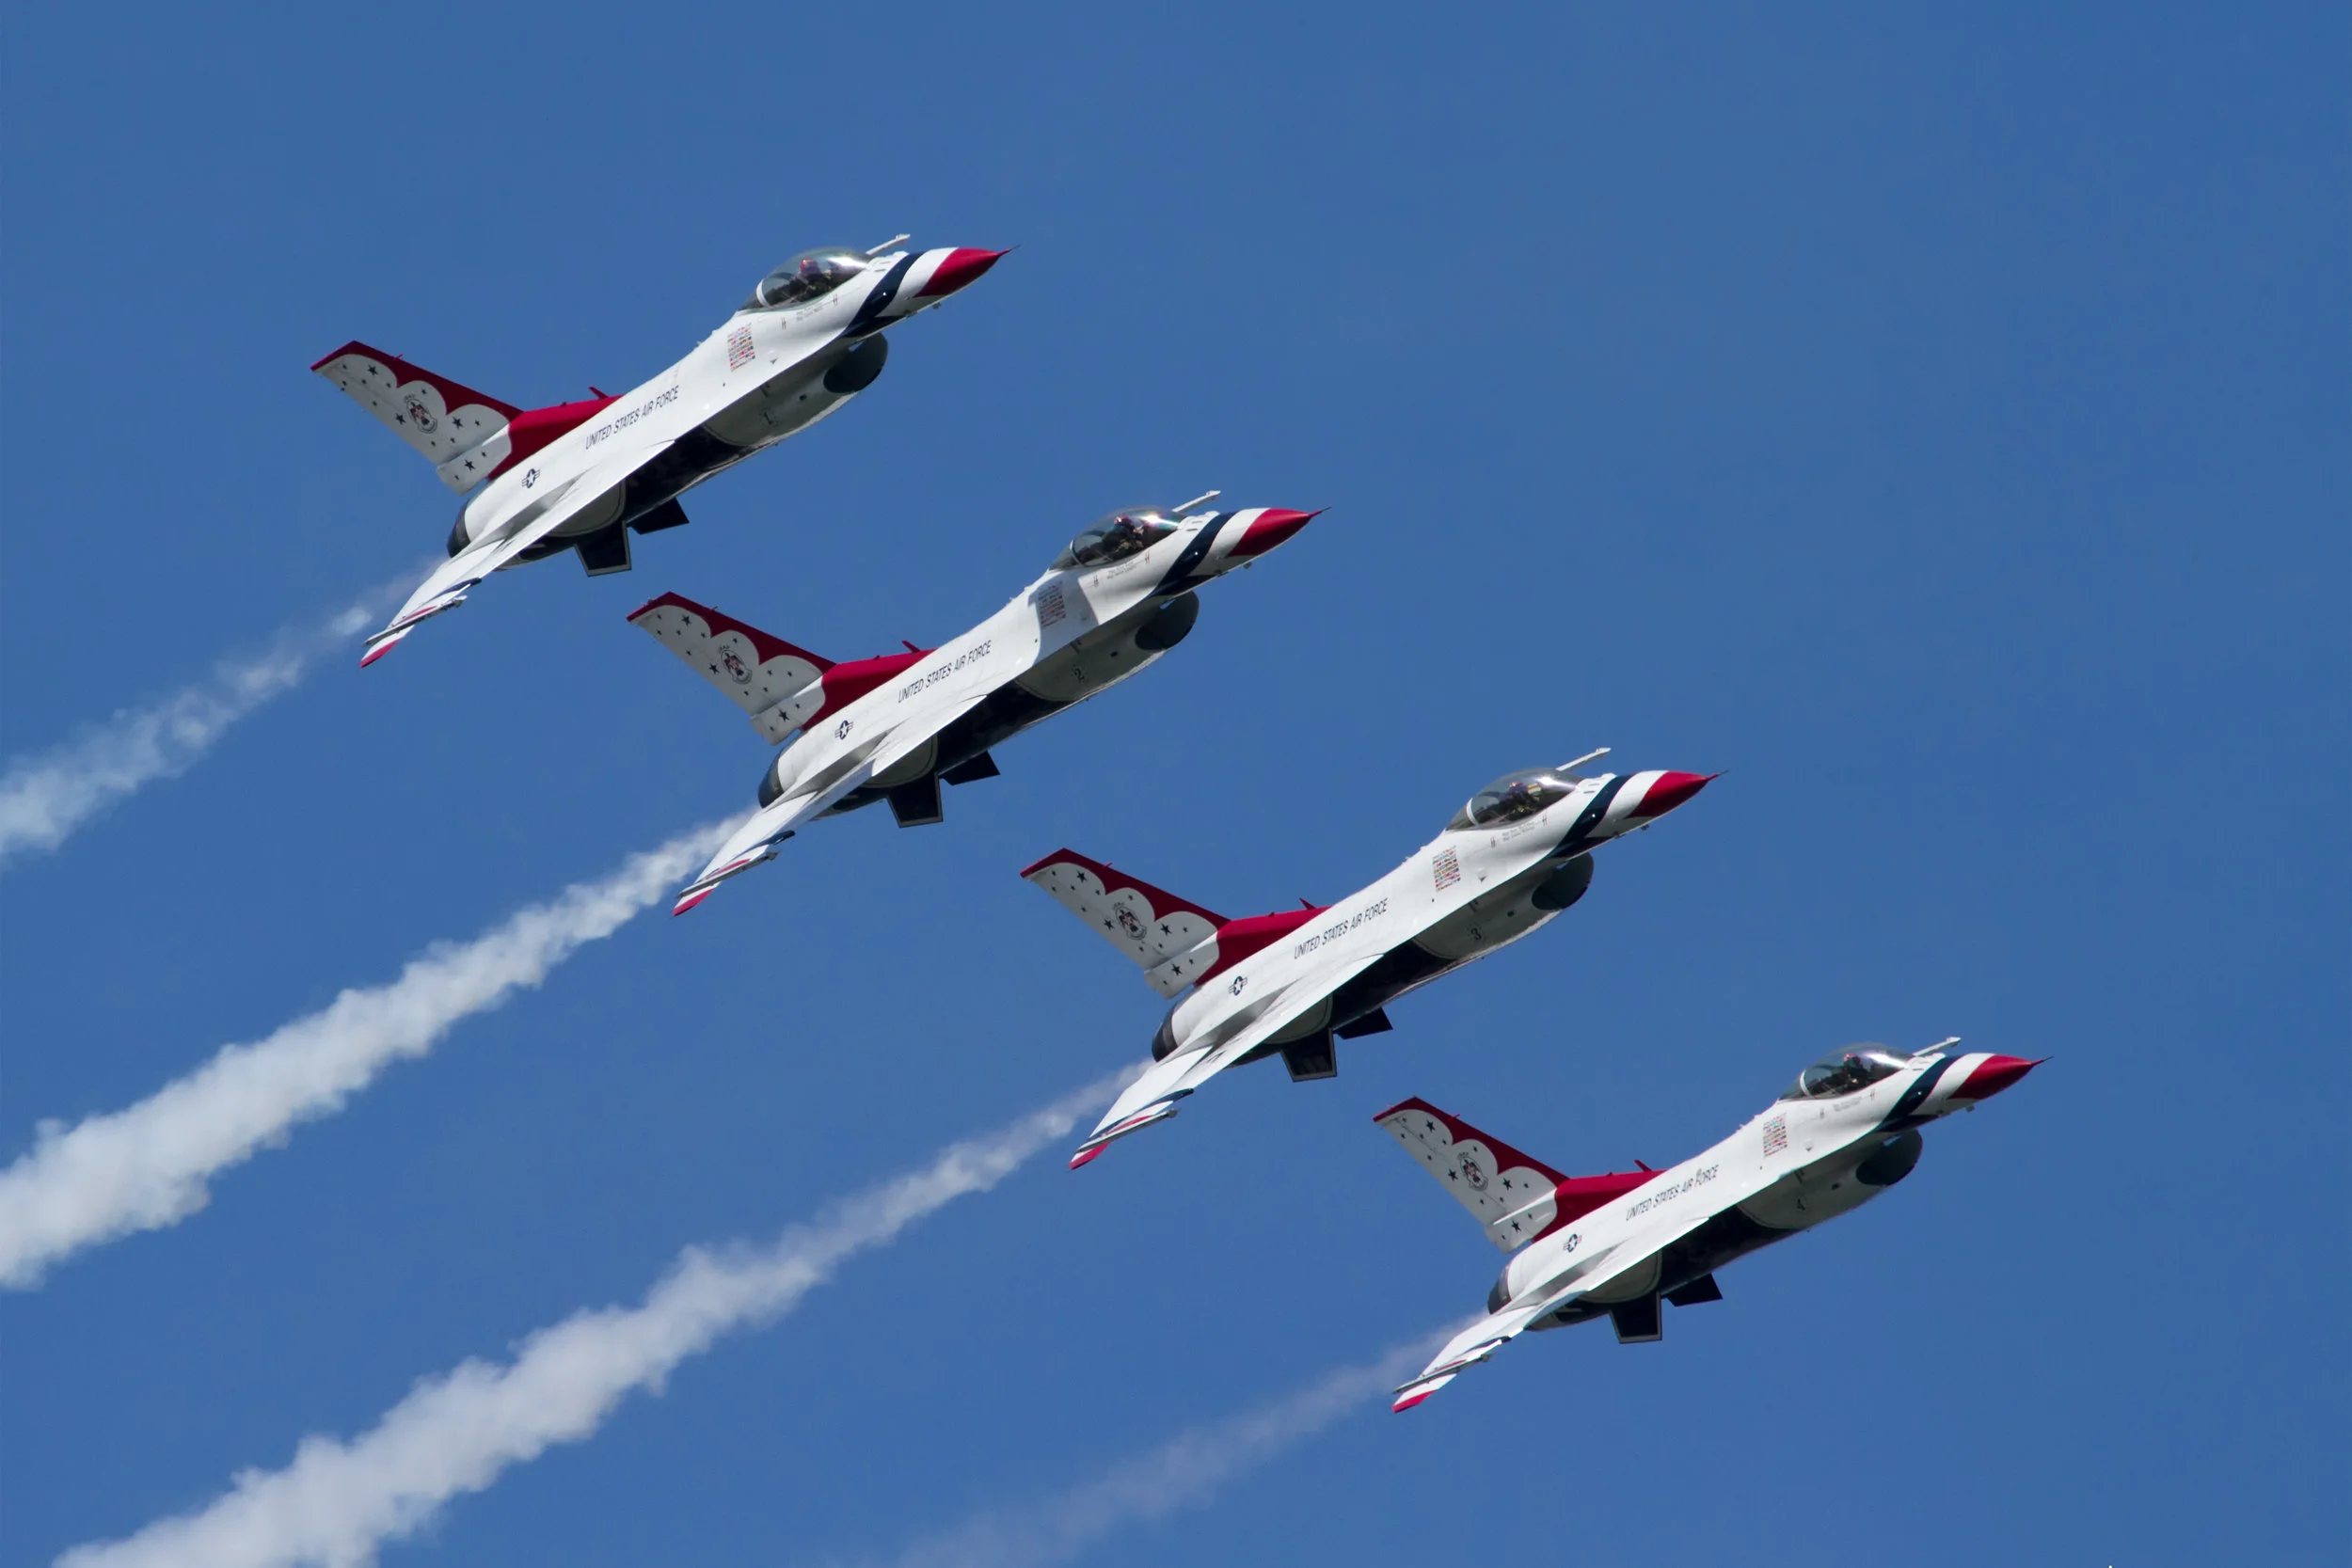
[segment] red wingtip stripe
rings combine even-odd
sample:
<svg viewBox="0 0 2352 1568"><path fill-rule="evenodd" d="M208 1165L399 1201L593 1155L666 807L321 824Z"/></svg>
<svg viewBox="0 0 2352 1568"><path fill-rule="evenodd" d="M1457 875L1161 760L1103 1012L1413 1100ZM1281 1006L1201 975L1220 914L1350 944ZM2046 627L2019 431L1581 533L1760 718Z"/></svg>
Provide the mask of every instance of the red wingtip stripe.
<svg viewBox="0 0 2352 1568"><path fill-rule="evenodd" d="M480 405L492 410L511 423L525 412L512 404L452 380L395 356L355 340L313 364L311 370L316 372L334 360L347 355L361 354L383 364L396 373L403 384L420 380L437 388L451 410L466 405Z"/></svg>
<svg viewBox="0 0 2352 1568"><path fill-rule="evenodd" d="M1436 1390L1432 1389L1425 1389L1397 1400L1392 1405L1392 1411L1398 1413L1411 1409L1427 1399Z"/></svg>
<svg viewBox="0 0 2352 1568"><path fill-rule="evenodd" d="M1212 927L1223 928L1232 923L1226 917L1200 905L1065 847L1057 850L1027 866L1020 874L1024 879L1033 879L1037 874L1056 864L1074 865L1095 876L1109 892L1131 888L1147 897L1157 916L1163 918L1175 911L1188 911L1207 921Z"/></svg>
<svg viewBox="0 0 2352 1568"><path fill-rule="evenodd" d="M1069 1163L1069 1168L1075 1171L1098 1158L1107 1145L1098 1145L1090 1148L1083 1148L1073 1156Z"/></svg>
<svg viewBox="0 0 2352 1568"><path fill-rule="evenodd" d="M835 662L674 592L667 592L648 601L626 618L631 625L659 608L677 608L703 620L713 635L733 630L748 639L761 662L779 656L803 659L822 673L836 669Z"/></svg>

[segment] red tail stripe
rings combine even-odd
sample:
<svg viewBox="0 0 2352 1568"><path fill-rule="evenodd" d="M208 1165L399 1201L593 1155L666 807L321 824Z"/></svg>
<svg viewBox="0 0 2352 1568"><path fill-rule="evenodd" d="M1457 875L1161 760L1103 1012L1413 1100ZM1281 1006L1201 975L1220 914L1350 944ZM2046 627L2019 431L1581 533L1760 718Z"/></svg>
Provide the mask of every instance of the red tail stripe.
<svg viewBox="0 0 2352 1568"><path fill-rule="evenodd" d="M509 454L490 472L493 478L575 429L619 400L614 397L601 397L519 412L510 417L507 432L510 447Z"/></svg>
<svg viewBox="0 0 2352 1568"><path fill-rule="evenodd" d="M312 364L313 372L344 355L360 354L390 367L403 383L421 381L435 388L441 394L445 406L452 411L471 404L490 408L513 421L523 410L381 350L353 340Z"/></svg>
<svg viewBox="0 0 2352 1568"><path fill-rule="evenodd" d="M1188 911L1220 928L1230 924L1227 917L1066 847L1055 851L1024 868L1019 875L1026 880L1053 864L1073 864L1092 873L1111 893L1130 888L1141 894L1161 919L1175 911Z"/></svg>
<svg viewBox="0 0 2352 1568"><path fill-rule="evenodd" d="M657 608L673 607L682 609L703 618L714 634L731 630L749 639L760 662L780 656L790 656L806 661L821 673L836 668L830 660L675 593L666 593L643 605L627 618L632 623Z"/></svg>
<svg viewBox="0 0 2352 1568"><path fill-rule="evenodd" d="M1330 906L1316 906L1232 920L1220 925L1216 933L1218 960L1197 977L1195 985L1203 985L1243 959L1269 946L1326 911Z"/></svg>

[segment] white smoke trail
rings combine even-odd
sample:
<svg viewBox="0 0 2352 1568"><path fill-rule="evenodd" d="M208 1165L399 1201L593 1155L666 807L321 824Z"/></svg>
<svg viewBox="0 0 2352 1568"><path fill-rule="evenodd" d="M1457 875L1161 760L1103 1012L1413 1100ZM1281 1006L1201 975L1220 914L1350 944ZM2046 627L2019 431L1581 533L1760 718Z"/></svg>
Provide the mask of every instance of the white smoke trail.
<svg viewBox="0 0 2352 1568"><path fill-rule="evenodd" d="M260 655L224 659L208 677L145 707L124 709L46 752L13 759L0 777L0 863L26 851L54 849L98 811L155 780L179 775L196 763L236 722L301 682L317 658L359 634L414 580L414 573L370 590L348 608L318 623L284 628Z"/></svg>
<svg viewBox="0 0 2352 1568"><path fill-rule="evenodd" d="M958 1568L1041 1568L1068 1561L1124 1527L1157 1520L1182 1508L1204 1505L1219 1487L1376 1399L1384 1399L1399 1382L1424 1364L1429 1354L1457 1325L1392 1348L1371 1364L1339 1369L1284 1397L1236 1417L1193 1427L1152 1449L1127 1457L1095 1479L1051 1497L978 1513L955 1528L914 1543L890 1560L900 1568L953 1563Z"/></svg>
<svg viewBox="0 0 2352 1568"><path fill-rule="evenodd" d="M199 1513L156 1522L127 1539L75 1547L57 1560L59 1568L262 1568L309 1563L352 1568L370 1563L381 1544L415 1532L452 1497L486 1489L508 1465L532 1460L551 1445L590 1438L628 1391L658 1388L670 1371L725 1333L781 1316L856 1253L890 1243L909 1226L962 1195L989 1190L1049 1142L1066 1135L1080 1116L1106 1102L1140 1069L1131 1069L1067 1097L993 1134L950 1146L927 1166L853 1196L813 1225L793 1227L765 1245L688 1249L637 1307L583 1310L526 1338L505 1366L470 1360L446 1374L421 1381L371 1430L354 1440L307 1437L282 1471L244 1471L230 1491Z"/></svg>
<svg viewBox="0 0 2352 1568"><path fill-rule="evenodd" d="M39 1126L35 1146L0 1175L0 1285L20 1289L37 1283L48 1265L95 1243L175 1223L205 1204L210 1177L243 1161L297 1123L331 1114L395 1060L425 1054L459 1020L501 1004L518 988L536 985L580 945L607 936L673 890L743 817L691 831L630 860L602 880L573 885L550 902L526 908L469 942L429 949L388 986L343 991L328 1007L287 1023L260 1042L227 1046L201 1067L125 1110L88 1117L69 1130L52 1120Z"/></svg>

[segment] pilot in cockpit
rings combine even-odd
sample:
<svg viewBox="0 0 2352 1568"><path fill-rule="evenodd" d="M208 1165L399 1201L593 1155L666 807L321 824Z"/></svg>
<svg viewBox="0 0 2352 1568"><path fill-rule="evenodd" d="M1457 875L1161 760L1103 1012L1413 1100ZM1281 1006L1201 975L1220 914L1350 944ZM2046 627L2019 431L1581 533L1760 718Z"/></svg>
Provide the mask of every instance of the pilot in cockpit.
<svg viewBox="0 0 2352 1568"><path fill-rule="evenodd" d="M1105 556L1114 560L1135 553L1147 546L1151 537L1144 526L1132 517L1123 514L1117 516L1104 533L1101 549Z"/></svg>
<svg viewBox="0 0 2352 1568"><path fill-rule="evenodd" d="M844 247L831 246L806 251L784 263L764 278L742 308L748 309L770 309L808 303L828 293L865 271L868 263L864 253Z"/></svg>

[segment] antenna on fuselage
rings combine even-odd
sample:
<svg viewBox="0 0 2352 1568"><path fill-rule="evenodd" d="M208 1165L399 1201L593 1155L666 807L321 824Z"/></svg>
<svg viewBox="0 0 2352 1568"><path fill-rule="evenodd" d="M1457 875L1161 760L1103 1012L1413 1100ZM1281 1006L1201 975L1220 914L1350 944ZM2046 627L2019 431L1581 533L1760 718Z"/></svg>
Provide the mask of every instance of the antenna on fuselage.
<svg viewBox="0 0 2352 1568"><path fill-rule="evenodd" d="M912 237L908 234L901 233L876 246L866 249L864 253L869 261L878 258Z"/></svg>
<svg viewBox="0 0 2352 1568"><path fill-rule="evenodd" d="M1558 771L1569 772L1585 764L1610 754L1611 748L1604 746L1596 749L1569 762L1560 765Z"/></svg>
<svg viewBox="0 0 2352 1568"><path fill-rule="evenodd" d="M1192 509L1218 498L1221 494L1220 490L1213 489L1172 508L1179 517L1185 515Z"/></svg>

